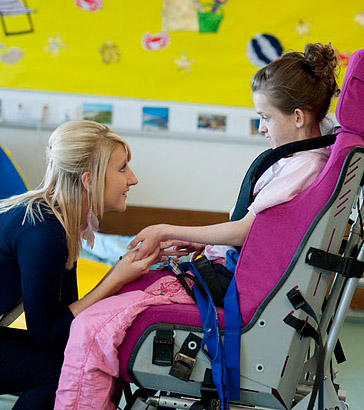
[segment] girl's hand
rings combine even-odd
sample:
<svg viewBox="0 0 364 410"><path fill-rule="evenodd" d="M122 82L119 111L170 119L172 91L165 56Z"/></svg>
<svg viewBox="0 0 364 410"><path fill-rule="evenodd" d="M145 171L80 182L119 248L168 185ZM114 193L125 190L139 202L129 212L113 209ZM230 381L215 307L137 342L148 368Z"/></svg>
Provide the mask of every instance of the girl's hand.
<svg viewBox="0 0 364 410"><path fill-rule="evenodd" d="M204 252L206 245L204 244L194 243L195 247L195 249L190 258L191 263L193 261L199 256L204 254Z"/></svg>
<svg viewBox="0 0 364 410"><path fill-rule="evenodd" d="M192 253L190 260L192 261L202 254L204 250L206 245L201 243L182 241L175 240L168 242L174 247L171 249L167 249L161 252L163 255L174 256L178 257L188 255Z"/></svg>
<svg viewBox="0 0 364 410"><path fill-rule="evenodd" d="M167 256L171 256L178 260L179 257L188 255L192 252L196 252L196 247L202 247L204 250L204 245L199 244L186 241L174 240L166 242L161 242L160 247L161 248L160 255L160 261L165 261Z"/></svg>
<svg viewBox="0 0 364 410"><path fill-rule="evenodd" d="M138 252L136 256L136 260L141 260L155 252L160 250L162 241L169 238L166 237L167 225L159 224L161 225L155 225L145 228L137 234L137 235L129 244L127 248L130 250L134 248L140 243L141 243L138 249ZM161 246L165 247L172 246L168 241Z"/></svg>

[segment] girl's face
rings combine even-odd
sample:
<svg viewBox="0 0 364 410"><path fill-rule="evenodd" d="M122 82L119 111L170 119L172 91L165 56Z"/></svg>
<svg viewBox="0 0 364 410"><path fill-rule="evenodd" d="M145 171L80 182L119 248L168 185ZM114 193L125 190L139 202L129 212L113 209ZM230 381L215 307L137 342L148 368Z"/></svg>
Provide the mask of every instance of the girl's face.
<svg viewBox="0 0 364 410"><path fill-rule="evenodd" d="M107 166L105 182L104 201L104 212L112 210L122 212L126 210L126 205L127 193L129 190L130 186L136 185L138 181L136 177L130 168L127 161L127 155L124 147L121 143L116 146L112 152Z"/></svg>
<svg viewBox="0 0 364 410"><path fill-rule="evenodd" d="M255 92L253 95L254 106L260 118L259 132L264 134L270 145L273 148L298 140L298 129L296 120L298 115L294 114L288 115L283 113L272 105L268 96L260 92Z"/></svg>

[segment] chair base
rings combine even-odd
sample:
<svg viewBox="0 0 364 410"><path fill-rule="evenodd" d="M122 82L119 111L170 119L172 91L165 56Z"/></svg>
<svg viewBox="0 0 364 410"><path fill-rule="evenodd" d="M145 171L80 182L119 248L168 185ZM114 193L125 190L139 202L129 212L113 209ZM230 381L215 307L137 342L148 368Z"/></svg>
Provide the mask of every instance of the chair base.
<svg viewBox="0 0 364 410"><path fill-rule="evenodd" d="M165 392L162 392L158 395L148 395L148 390L140 389L134 393L131 403L129 402L123 410L155 410L161 408L168 408L190 410L191 408L201 410L220 410L220 401L215 399L209 400L204 400L177 395L169 395ZM349 404L345 402L345 392L338 391L338 394L331 380L327 379L324 383L324 409L346 410L350 409ZM294 402L290 408L293 410L307 410L308 404L310 399L311 393L306 394L310 386L300 386L299 392L296 396L299 402ZM265 407L261 408L241 403L229 403L229 410L255 410L275 410ZM313 410L318 410L317 400ZM306 393L305 397L301 399L304 393Z"/></svg>

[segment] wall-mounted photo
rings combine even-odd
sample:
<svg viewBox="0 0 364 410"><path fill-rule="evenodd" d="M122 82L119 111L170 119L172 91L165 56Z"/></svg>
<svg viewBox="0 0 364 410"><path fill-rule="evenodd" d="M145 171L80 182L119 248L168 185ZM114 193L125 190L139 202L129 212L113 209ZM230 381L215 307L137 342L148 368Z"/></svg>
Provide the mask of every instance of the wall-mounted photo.
<svg viewBox="0 0 364 410"><path fill-rule="evenodd" d="M85 120L90 120L98 122L104 124L112 124L112 119L113 105L109 104L94 104L86 103L82 105L82 118Z"/></svg>
<svg viewBox="0 0 364 410"><path fill-rule="evenodd" d="M200 113L199 115L198 113L198 121L197 128L200 129L206 129L216 131L226 131L226 127L227 117L226 115L204 114Z"/></svg>
<svg viewBox="0 0 364 410"><path fill-rule="evenodd" d="M165 107L142 107L142 129L146 131L158 131L162 130L164 131L168 130L169 114L169 108Z"/></svg>
<svg viewBox="0 0 364 410"><path fill-rule="evenodd" d="M259 135L261 136L263 134L260 134L259 129L260 120L258 119L253 118L251 119L250 120L250 134L253 135Z"/></svg>

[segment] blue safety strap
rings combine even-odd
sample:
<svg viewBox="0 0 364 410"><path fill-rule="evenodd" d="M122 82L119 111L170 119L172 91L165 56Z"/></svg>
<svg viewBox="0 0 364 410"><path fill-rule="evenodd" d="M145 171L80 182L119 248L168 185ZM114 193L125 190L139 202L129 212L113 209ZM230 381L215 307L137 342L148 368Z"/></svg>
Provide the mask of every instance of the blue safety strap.
<svg viewBox="0 0 364 410"><path fill-rule="evenodd" d="M212 375L215 386L221 402L221 406L222 410L228 410L228 404L230 396L229 391L228 378L227 374L224 354L218 322L217 312L209 289L201 276L192 263L186 262L179 265L183 271L190 270L200 282L204 289L207 295L207 300L195 285L192 288L195 294L196 300L200 315L204 336L200 346L203 351L206 344L208 351L208 355L211 361Z"/></svg>
<svg viewBox="0 0 364 410"><path fill-rule="evenodd" d="M201 349L204 350L205 345L207 346L208 354L211 363L212 375L215 386L221 402L221 410L228 410L228 404L230 396L224 352L220 333L217 322L217 313L211 298L206 299L194 284L193 289L195 293L196 301L198 306L202 324L204 335L201 345Z"/></svg>
<svg viewBox="0 0 364 410"><path fill-rule="evenodd" d="M224 335L225 341L223 347L220 331L218 325L218 318L216 308L213 302L210 291L203 279L192 263L186 262L179 265L183 271L189 270L197 277L204 289L207 295L207 300L202 294L195 285L192 288L195 294L196 301L199 311L204 335L201 345L201 349L207 346L208 352L211 362L213 380L219 396L222 410L228 410L228 403L230 399L235 400L240 400L240 345L241 319L236 290L235 279L231 281L224 300L224 310L225 330Z"/></svg>
<svg viewBox="0 0 364 410"><path fill-rule="evenodd" d="M235 277L232 278L224 299L224 318L225 324L224 343L227 371L230 389L230 400L240 400L240 346L242 322L238 301Z"/></svg>

